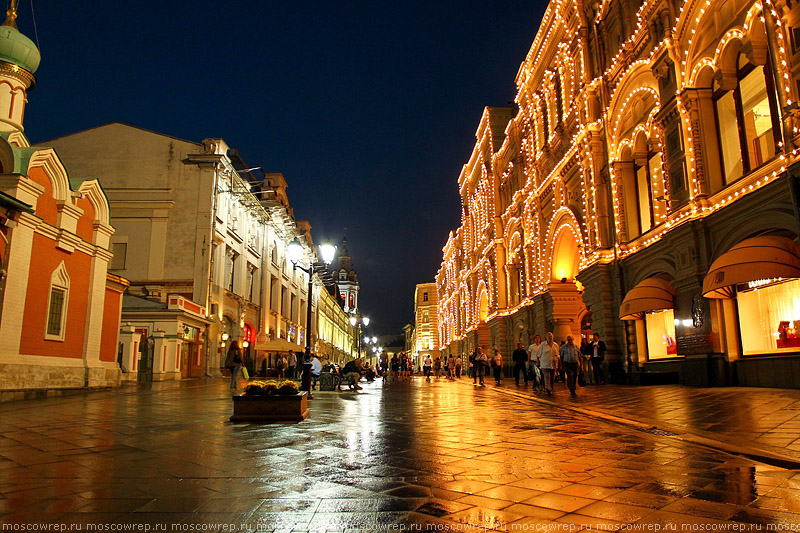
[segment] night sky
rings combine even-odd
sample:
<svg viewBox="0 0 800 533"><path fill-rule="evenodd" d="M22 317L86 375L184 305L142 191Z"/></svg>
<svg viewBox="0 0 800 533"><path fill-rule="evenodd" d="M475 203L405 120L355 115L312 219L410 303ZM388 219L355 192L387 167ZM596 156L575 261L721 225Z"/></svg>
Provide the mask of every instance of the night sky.
<svg viewBox="0 0 800 533"><path fill-rule="evenodd" d="M413 318L414 284L434 281L448 233L461 223L457 178L474 145L478 122L485 105L507 105L515 96L514 76L533 42L546 3L540 2L222 2L217 1L89 2L43 2L33 4L42 60L26 111L25 129L32 143L117 121L196 142L218 136L239 150L248 164L284 174L296 218L310 220L314 241L340 240L344 233L361 285L360 311L372 319L372 334L397 333ZM19 29L36 42L30 0L19 2Z"/></svg>

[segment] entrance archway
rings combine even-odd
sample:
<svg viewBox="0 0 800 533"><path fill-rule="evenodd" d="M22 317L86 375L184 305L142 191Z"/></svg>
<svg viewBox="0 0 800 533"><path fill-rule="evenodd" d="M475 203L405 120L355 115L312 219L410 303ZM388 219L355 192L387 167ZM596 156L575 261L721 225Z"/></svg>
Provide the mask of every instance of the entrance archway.
<svg viewBox="0 0 800 533"><path fill-rule="evenodd" d="M477 330L478 334L478 346L481 346L487 349L489 348L489 342L490 338L489 329L487 322L489 311L488 293L487 292L485 286L481 285L480 296L478 302L478 326Z"/></svg>
<svg viewBox="0 0 800 533"><path fill-rule="evenodd" d="M573 232L571 227L565 225L561 227L554 240L553 250L552 271L552 281L567 282L574 282L580 262L580 251L578 238Z"/></svg>
<svg viewBox="0 0 800 533"><path fill-rule="evenodd" d="M573 336L579 343L580 325L580 314L585 309L580 294L582 289L576 279L580 264L580 233L567 221L562 217L563 223L557 227L553 236L553 253L551 263L550 275L551 279L548 290L548 294L552 300L552 319L554 324L553 333L557 341L565 341L568 336Z"/></svg>

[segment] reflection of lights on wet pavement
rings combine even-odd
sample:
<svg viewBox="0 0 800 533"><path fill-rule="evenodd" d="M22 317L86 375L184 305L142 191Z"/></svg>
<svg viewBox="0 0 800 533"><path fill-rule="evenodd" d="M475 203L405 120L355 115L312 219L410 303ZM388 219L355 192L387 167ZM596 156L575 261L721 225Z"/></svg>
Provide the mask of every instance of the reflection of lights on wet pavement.
<svg viewBox="0 0 800 533"><path fill-rule="evenodd" d="M343 422L347 427L345 438L349 451L359 451L363 453L375 452L373 441L375 435L381 432L381 398L382 392L380 388L373 388L369 394L358 394L357 397L351 398L344 402L343 417ZM359 456L351 455L349 459L356 460ZM351 426L358 425L357 429Z"/></svg>
<svg viewBox="0 0 800 533"><path fill-rule="evenodd" d="M766 438L778 438L781 419L791 426L800 392L707 390L678 387L584 387L578 400L571 401L560 383L550 404L500 392L492 387L481 389L443 379L428 383L366 384L362 392L319 392L311 404L311 417L300 424L231 424L220 422L231 415L223 381L193 387L155 384L156 394L100 393L83 398L0 405L4 436L0 441L5 490L10 494L25 494L24 504L14 510L16 519L83 520L119 522L156 515L161 522L206 523L232 515L256 529L319 530L381 530L391 526L436 525L453 531L469 527L514 530L539 520L547 524L609 524L614 527L654 523L800 523L800 476L797 471L757 463L682 440L682 436L658 429L647 431L604 421L558 407L568 405L599 409L635 420L642 418L685 423L687 430L725 431L728 426ZM58 498L73 507L58 508L43 482L57 480ZM79 502L81 516L66 514ZM503 389L521 391L505 380Z"/></svg>

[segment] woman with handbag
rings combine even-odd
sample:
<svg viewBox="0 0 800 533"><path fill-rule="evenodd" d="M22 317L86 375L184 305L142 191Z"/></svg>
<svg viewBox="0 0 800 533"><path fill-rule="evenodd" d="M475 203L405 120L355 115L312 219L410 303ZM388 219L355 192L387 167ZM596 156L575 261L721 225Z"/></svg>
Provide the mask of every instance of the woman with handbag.
<svg viewBox="0 0 800 533"><path fill-rule="evenodd" d="M230 371L231 377L230 387L233 392L237 389L237 382L238 372L242 364L241 352L239 346L238 341L232 341L227 353L225 365Z"/></svg>

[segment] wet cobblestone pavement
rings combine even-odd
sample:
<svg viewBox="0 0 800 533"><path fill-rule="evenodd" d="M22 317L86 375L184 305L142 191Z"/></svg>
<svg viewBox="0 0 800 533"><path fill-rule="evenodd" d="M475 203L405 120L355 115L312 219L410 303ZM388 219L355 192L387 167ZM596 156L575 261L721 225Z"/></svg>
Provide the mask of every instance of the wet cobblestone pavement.
<svg viewBox="0 0 800 533"><path fill-rule="evenodd" d="M61 524L72 530L119 531L219 531L231 524L234 531L378 531L383 530L464 531L491 529L506 531L688 531L800 531L800 471L775 466L686 441L668 431L646 431L591 415L605 405L619 414L637 416L636 395L654 395L650 403L637 399L644 418L668 412L676 428L681 409L691 430L713 431L714 420L703 420L703 409L727 411L707 396L702 408L689 400L706 389L601 387L581 389L577 401L557 395L546 401L525 397L531 393L508 384L503 391L441 380L428 383L418 377L410 383L367 384L361 392L317 392L311 404L311 418L299 424L264 425L228 423L232 408L226 380L192 381L131 387L73 397L0 404L0 522L7 531ZM764 433L757 418L742 418L729 431L736 443ZM794 409L797 403L772 411L771 433L792 428L794 414L781 421L777 413ZM658 406L657 395L673 396L673 404ZM795 391L776 391L772 396L792 399Z"/></svg>

